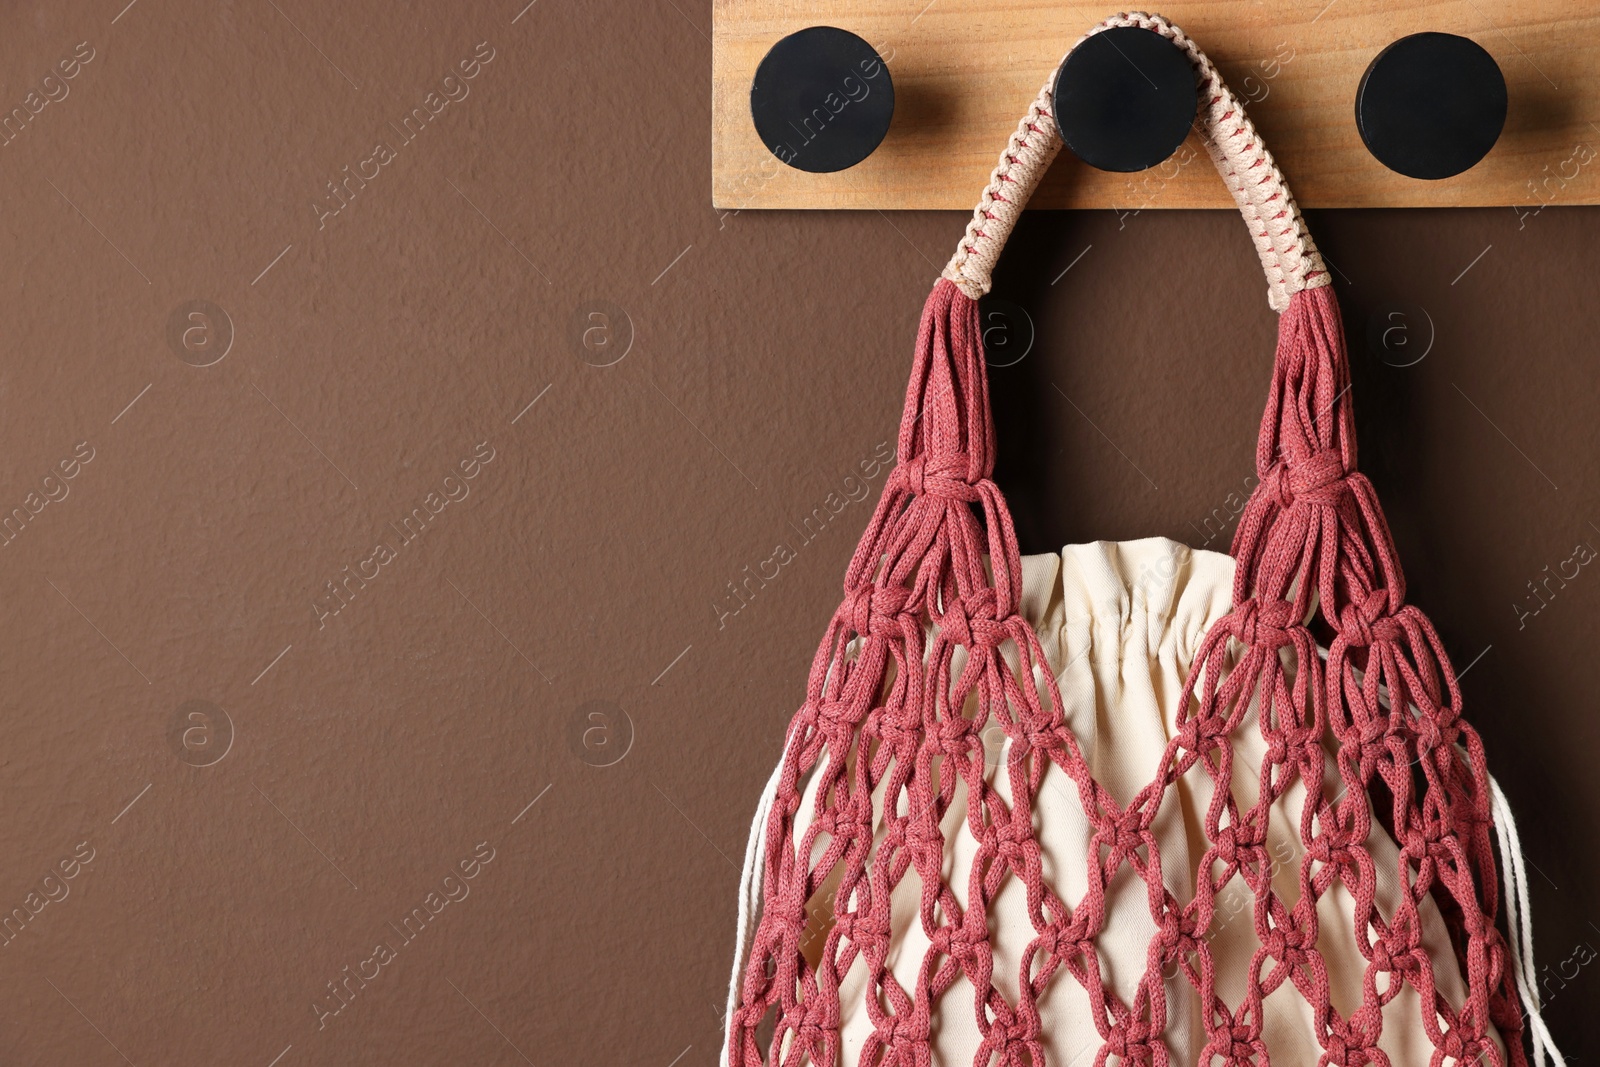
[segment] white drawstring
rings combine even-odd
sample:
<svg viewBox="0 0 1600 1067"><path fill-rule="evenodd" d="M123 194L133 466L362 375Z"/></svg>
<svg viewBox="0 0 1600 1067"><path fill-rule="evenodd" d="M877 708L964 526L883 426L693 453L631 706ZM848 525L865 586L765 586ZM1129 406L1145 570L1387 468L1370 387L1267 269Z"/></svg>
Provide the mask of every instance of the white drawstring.
<svg viewBox="0 0 1600 1067"><path fill-rule="evenodd" d="M760 797L747 842L740 884L734 960L724 1019L723 1039L719 1060L720 1067L728 1067L728 1037L737 1004L747 945L753 932L752 928L757 919L762 895L763 861L766 850L766 829L770 813L775 801L791 737L786 739L785 748Z"/></svg>
<svg viewBox="0 0 1600 1067"><path fill-rule="evenodd" d="M1500 850L1507 903L1507 922L1514 978L1526 1012L1526 1020L1532 1041L1534 1067L1566 1067L1566 1061L1557 1048L1542 1017L1534 958L1532 923L1525 862L1515 821L1509 804L1497 781L1490 775L1489 780L1492 802L1492 814Z"/></svg>

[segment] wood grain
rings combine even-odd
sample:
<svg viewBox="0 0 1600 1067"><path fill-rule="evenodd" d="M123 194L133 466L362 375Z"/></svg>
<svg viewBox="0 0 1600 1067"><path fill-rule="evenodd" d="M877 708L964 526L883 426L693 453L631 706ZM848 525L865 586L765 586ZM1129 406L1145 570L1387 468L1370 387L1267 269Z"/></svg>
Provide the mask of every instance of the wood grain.
<svg viewBox="0 0 1600 1067"><path fill-rule="evenodd" d="M1546 0L1508 7L1482 0L1402 4L1364 0L1271 4L1234 1L1165 4L1157 8L1202 45L1243 100L1304 207L1504 206L1529 214L1548 204L1600 204L1600 2ZM912 0L908 2L715 0L713 23L713 202L720 209L968 209L975 202L1008 135L1056 64L1088 28L1114 12L1106 6L1024 0ZM1388 171L1367 152L1354 125L1354 97L1362 72L1382 48L1400 37L1428 29L1472 37L1496 59L1508 83L1509 105L1505 130L1491 154L1469 171L1450 179L1423 182ZM780 164L756 136L747 98L754 70L776 39L819 23L849 29L872 43L890 66L896 93L895 119L881 147L859 166L834 174L808 174ZM1192 134L1188 146L1162 165L1131 176L1097 172L1064 153L1032 200L1040 208L1231 208L1231 201Z"/></svg>

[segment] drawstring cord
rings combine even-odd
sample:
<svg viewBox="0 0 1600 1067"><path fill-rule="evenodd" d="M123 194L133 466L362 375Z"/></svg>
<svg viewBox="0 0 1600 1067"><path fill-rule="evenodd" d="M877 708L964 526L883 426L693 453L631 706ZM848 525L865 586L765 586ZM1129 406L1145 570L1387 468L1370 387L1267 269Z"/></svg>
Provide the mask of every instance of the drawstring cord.
<svg viewBox="0 0 1600 1067"><path fill-rule="evenodd" d="M1525 860L1512 810L1498 783L1491 774L1489 781L1492 799L1492 815L1501 854L1507 909L1509 940L1515 981L1521 995L1532 1040L1534 1067L1566 1067L1566 1061L1557 1048L1542 1017L1535 965L1531 913Z"/></svg>

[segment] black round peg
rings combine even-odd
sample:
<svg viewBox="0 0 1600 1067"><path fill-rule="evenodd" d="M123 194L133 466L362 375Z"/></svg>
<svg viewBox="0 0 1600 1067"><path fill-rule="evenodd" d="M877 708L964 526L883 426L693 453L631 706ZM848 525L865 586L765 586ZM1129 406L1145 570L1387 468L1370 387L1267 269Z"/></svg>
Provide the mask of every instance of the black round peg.
<svg viewBox="0 0 1600 1067"><path fill-rule="evenodd" d="M831 26L813 26L779 39L759 64L751 88L751 113L758 136L780 161L805 172L820 173L838 172L861 162L877 148L888 131L894 110L894 90L888 67L870 44L855 34Z"/></svg>
<svg viewBox="0 0 1600 1067"><path fill-rule="evenodd" d="M1507 89L1501 70L1486 50L1468 38L1439 32L1422 32L1396 40L1377 55L1362 76L1354 105L1359 134L1372 156L1391 170L1418 179L1441 179L1457 175L1479 162L1491 150L1503 128L1507 110Z"/></svg>
<svg viewBox="0 0 1600 1067"><path fill-rule="evenodd" d="M1116 27L1091 35L1069 54L1058 73L1054 91L1055 118L1065 145L1086 164L1109 172L1134 172L1154 166L1169 158L1181 145L1195 121L1199 101L1195 70L1187 55L1169 39L1153 31L1137 27Z"/></svg>

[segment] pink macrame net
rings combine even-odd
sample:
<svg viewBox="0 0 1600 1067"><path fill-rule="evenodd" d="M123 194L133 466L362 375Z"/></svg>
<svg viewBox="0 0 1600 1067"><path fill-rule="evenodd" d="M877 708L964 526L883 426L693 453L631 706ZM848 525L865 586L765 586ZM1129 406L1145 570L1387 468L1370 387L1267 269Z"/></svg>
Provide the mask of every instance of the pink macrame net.
<svg viewBox="0 0 1600 1067"><path fill-rule="evenodd" d="M1408 984L1420 993L1420 1026L1437 1050L1430 1061L1524 1065L1521 1011L1500 932L1486 767L1479 735L1461 719L1458 683L1434 627L1405 597L1404 577L1372 486L1357 469L1344 338L1331 286L1299 290L1281 317L1275 365L1255 458L1259 479L1231 546L1237 565L1232 611L1211 628L1194 657L1174 736L1145 786L1124 808L1094 778L1062 716L1059 693L1034 631L1018 612L1021 566L1010 514L991 476L996 456L976 302L942 279L924 309L898 442L898 463L846 573L845 594L814 659L804 703L793 718L765 840L761 910L727 1040L732 1067L762 1064L758 1028L772 1024L771 1048L784 1067L840 1063L840 982L851 967L864 967L871 1030L859 1063L929 1067L935 1012L972 1011L983 1040L974 1064L1045 1065L1038 1001L1052 981L1074 981L1086 989L1102 1045L1092 1063L1168 1064L1166 975L1180 974L1197 990L1208 1040L1200 1062L1268 1064L1262 1000L1287 985L1312 1006L1321 1064L1388 1064L1377 1045L1385 1006ZM1088 891L1070 908L1043 875L1032 809L1048 760L1070 775L1094 832L1087 855ZM1167 788L1198 763L1218 786L1201 820L1206 840L1192 900L1177 900L1164 886L1153 822ZM1108 988L1096 942L1107 920L1107 887L1126 866L1145 882L1157 932L1135 995L1126 1003ZM1350 890L1365 972L1361 1006L1345 1016L1334 1009L1318 944L1317 901L1338 882ZM1223 1002L1208 938L1220 893L1236 878L1254 895L1255 951L1240 1004ZM994 986L989 904L1008 878L1024 882L1033 934L1020 963L1015 1004ZM1266 839L1269 809L1297 780L1305 785L1298 897L1291 906L1274 891ZM889 968L891 894L912 868L921 884L920 923L932 946L908 989ZM1430 893L1447 921L1468 994L1452 1006L1435 989L1433 965L1421 944L1420 904ZM1259 799L1242 809L1230 792L1232 743L1253 699L1266 746ZM968 795L964 831L977 843L964 908L943 875L951 846L940 826L959 785ZM1388 915L1374 905L1374 858L1364 846L1376 817L1398 845L1399 905ZM1009 738L1009 804L987 780L982 733L998 724ZM807 905L834 878L831 924L814 967L806 951ZM808 775L823 774L809 822L796 840L796 817ZM1337 739L1338 792L1324 787L1324 735ZM977 994L970 1005L940 1000L963 974ZM999 647L1015 647L1021 670L1013 674ZM956 648L968 650L964 668L952 671Z"/></svg>

